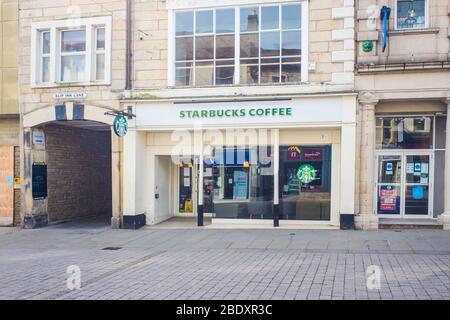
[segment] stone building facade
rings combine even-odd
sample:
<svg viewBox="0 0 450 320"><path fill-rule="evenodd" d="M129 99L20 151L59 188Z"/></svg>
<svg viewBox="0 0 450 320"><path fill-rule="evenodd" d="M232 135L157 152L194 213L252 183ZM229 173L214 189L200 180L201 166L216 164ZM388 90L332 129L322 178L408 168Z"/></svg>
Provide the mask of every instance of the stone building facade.
<svg viewBox="0 0 450 320"><path fill-rule="evenodd" d="M56 222L82 217L108 214L112 220L112 226L120 227L119 195L120 177L120 159L119 140L112 132L113 114L120 109L119 98L125 87L127 1L115 0L98 2L81 0L43 1L19 1L20 15L19 41L21 45L18 56L19 64L20 105L22 121L22 133L23 159L21 171L22 181L22 206L21 219L25 227L32 228Z"/></svg>
<svg viewBox="0 0 450 320"><path fill-rule="evenodd" d="M174 216L197 216L201 226L203 216L211 216L214 223L225 223L304 226L322 228L351 227L359 204L356 195L356 94L354 89L355 35L355 2L347 0L277 1L273 0L187 1L132 1L133 34L132 41L132 89L124 92L122 110L131 107L137 117L129 122L129 131L123 141L123 218L137 225L155 224ZM315 181L311 187L307 181L301 185L292 175L294 171L307 164L314 166ZM268 147L270 171L262 177L260 159L251 162L249 154ZM219 160L221 152L229 152L230 156L238 159L241 154L245 159L222 165ZM237 141L240 137L248 140L265 133L270 137L245 143ZM181 130L190 137L178 144L174 136ZM188 153L174 156L173 151L181 145ZM212 131L227 140L219 143L211 138ZM295 152L295 157L287 158L287 152ZM201 132L197 141L194 132Z"/></svg>
<svg viewBox="0 0 450 320"><path fill-rule="evenodd" d="M19 95L18 88L18 65L17 61L18 43L18 27L19 23L18 14L18 0L5 0L0 2L0 156L1 160L0 169L0 226L10 226L14 224L15 218L20 217L20 190L18 184L14 182L14 178L21 177L18 173L20 159L18 150L20 145L19 138L20 126L18 100Z"/></svg>
<svg viewBox="0 0 450 320"><path fill-rule="evenodd" d="M427 221L432 224L437 220L449 229L448 218L450 193L449 122L448 117L450 90L450 1L439 1L364 0L356 2L356 41L357 50L356 73L356 89L359 93L358 122L361 135L359 154L360 214L356 220L363 229L377 229L380 222Z"/></svg>

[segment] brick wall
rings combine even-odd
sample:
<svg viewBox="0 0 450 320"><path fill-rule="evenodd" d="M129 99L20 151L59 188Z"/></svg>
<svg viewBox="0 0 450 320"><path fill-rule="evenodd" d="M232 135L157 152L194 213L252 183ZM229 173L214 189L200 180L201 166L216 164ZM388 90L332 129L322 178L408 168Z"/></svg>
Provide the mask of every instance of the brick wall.
<svg viewBox="0 0 450 320"><path fill-rule="evenodd" d="M48 125L45 129L48 172L48 207L49 221L52 222L102 214L111 214L111 135L110 131L97 131L54 125Z"/></svg>

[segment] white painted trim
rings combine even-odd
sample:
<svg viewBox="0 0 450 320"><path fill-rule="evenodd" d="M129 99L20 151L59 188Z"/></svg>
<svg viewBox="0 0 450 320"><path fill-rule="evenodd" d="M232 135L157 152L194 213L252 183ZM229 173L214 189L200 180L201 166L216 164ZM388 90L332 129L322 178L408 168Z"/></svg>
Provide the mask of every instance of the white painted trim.
<svg viewBox="0 0 450 320"><path fill-rule="evenodd" d="M301 46L302 50L301 67L301 82L308 82L309 76L308 78L309 62L309 1L303 1L301 9L302 18L301 33L302 40Z"/></svg>
<svg viewBox="0 0 450 320"><path fill-rule="evenodd" d="M299 2L294 0L280 0L276 1L272 0L227 0L225 4L223 0L166 0L166 8L169 10L174 10L193 9L204 8L232 6L258 5L269 4L277 4L293 2Z"/></svg>
<svg viewBox="0 0 450 320"><path fill-rule="evenodd" d="M175 87L176 83L175 74L175 38L175 14L173 10L169 10L168 15L168 87Z"/></svg>
<svg viewBox="0 0 450 320"><path fill-rule="evenodd" d="M111 85L112 47L112 16L105 16L103 17L98 17L75 19L69 19L37 22L32 24L31 29L31 57L30 55L31 69L30 84L32 88L40 88L76 85ZM60 82L60 59L61 55L60 50L60 30L66 30L77 29L81 27L86 29L86 42L85 79L81 82ZM105 80L96 81L94 72L92 72L92 60L95 55L95 50L92 41L93 37L92 32L95 32L95 26L105 26ZM46 30L50 30L51 37L50 50L50 83L41 83L39 74L41 61L40 60L40 46L38 42L40 38L39 33Z"/></svg>

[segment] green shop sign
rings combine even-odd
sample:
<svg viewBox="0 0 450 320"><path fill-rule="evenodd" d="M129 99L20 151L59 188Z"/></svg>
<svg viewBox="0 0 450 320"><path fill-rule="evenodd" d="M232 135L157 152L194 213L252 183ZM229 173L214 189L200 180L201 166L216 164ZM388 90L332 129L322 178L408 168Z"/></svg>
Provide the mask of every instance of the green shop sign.
<svg viewBox="0 0 450 320"><path fill-rule="evenodd" d="M308 184L315 180L316 176L316 171L314 167L312 165L308 164L302 164L299 168L297 172L297 177L301 183L306 184Z"/></svg>
<svg viewBox="0 0 450 320"><path fill-rule="evenodd" d="M115 134L120 137L122 137L126 135L128 130L128 123L126 117L122 115L117 115L115 118L113 125Z"/></svg>
<svg viewBox="0 0 450 320"><path fill-rule="evenodd" d="M292 116L292 107L262 107L260 108L256 108L246 109L242 108L224 109L215 109L193 110L181 110L179 113L179 117L182 119L191 119L214 118L227 118L252 117L267 117L276 116L287 117Z"/></svg>

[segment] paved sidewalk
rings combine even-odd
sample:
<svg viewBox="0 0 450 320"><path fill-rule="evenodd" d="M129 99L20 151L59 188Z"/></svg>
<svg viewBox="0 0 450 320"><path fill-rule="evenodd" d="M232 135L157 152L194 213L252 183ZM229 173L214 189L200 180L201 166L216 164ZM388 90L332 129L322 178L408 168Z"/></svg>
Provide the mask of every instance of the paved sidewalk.
<svg viewBox="0 0 450 320"><path fill-rule="evenodd" d="M450 299L450 232L438 230L416 230L364 232L359 231L303 230L239 230L185 229L181 230L144 228L136 231L124 230L113 230L101 225L66 224L35 230L24 230L12 228L0 228L0 299ZM69 291L66 286L66 268L71 265L78 265L81 271L82 290ZM366 285L366 269L374 264L381 268L381 285L379 290L369 290Z"/></svg>

